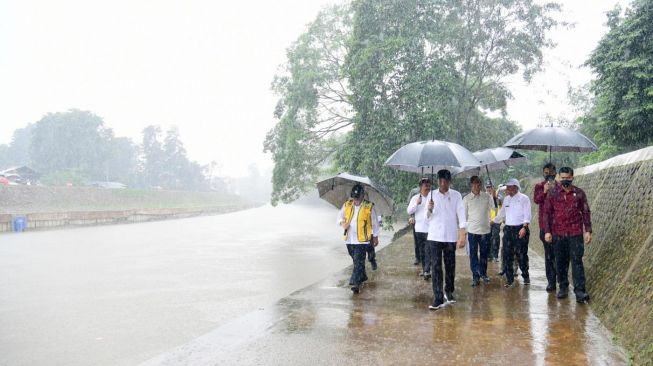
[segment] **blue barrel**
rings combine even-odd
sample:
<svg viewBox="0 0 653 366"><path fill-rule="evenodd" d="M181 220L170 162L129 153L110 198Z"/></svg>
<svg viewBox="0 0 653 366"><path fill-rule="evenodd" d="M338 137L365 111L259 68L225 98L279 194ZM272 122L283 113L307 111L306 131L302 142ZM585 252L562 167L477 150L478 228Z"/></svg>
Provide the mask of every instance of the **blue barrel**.
<svg viewBox="0 0 653 366"><path fill-rule="evenodd" d="M26 216L13 216L13 228L14 232L23 232L26 230L27 226L27 220Z"/></svg>

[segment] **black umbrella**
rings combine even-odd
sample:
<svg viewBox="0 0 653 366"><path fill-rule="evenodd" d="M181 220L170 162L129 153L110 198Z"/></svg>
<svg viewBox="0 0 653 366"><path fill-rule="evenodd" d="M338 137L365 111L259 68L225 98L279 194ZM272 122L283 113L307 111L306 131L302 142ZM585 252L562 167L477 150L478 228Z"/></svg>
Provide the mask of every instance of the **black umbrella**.
<svg viewBox="0 0 653 366"><path fill-rule="evenodd" d="M454 173L458 173L465 170L480 166L478 159L468 150L462 146L454 143L437 140L431 140L411 143L403 146L394 153L386 160L385 165L399 170L416 173L423 172L425 168L434 171L443 169L447 169Z"/></svg>
<svg viewBox="0 0 653 366"><path fill-rule="evenodd" d="M445 168L455 174L467 170L480 167L480 162L469 150L458 144L445 141L434 140L411 143L403 146L396 151L386 160L385 165L399 170L416 173L421 172L423 173L424 169L430 169L432 177L434 172Z"/></svg>
<svg viewBox="0 0 653 366"><path fill-rule="evenodd" d="M554 127L542 127L528 130L517 135L504 144L504 147L518 149L548 151L550 154L550 162L552 152L588 152L598 150L598 147L588 138L579 132L563 127Z"/></svg>
<svg viewBox="0 0 653 366"><path fill-rule="evenodd" d="M389 194L381 187L366 177L354 175L347 173L341 173L335 176L327 178L317 183L318 192L320 197L333 205L337 208L341 208L342 204L349 198L352 187L357 183L362 184L369 199L373 203L378 214L386 216L392 215L394 211L394 202Z"/></svg>

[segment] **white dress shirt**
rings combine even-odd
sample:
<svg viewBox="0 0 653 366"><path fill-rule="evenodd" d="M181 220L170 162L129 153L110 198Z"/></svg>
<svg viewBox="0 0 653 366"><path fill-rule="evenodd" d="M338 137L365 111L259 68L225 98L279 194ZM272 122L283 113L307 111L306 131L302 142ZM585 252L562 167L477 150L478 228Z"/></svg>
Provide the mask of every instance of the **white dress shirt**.
<svg viewBox="0 0 653 366"><path fill-rule="evenodd" d="M426 196L422 196L422 200L421 204L417 204L418 199L421 195L421 193L413 196L410 201L406 212L410 215L414 215L415 219L415 232L426 233L428 232L428 224L426 220L426 212L428 208L428 203L429 199L428 195Z"/></svg>
<svg viewBox="0 0 653 366"><path fill-rule="evenodd" d="M513 196L507 195L503 200L503 205L494 220L495 223L501 223L505 218L505 224L509 226L516 226L526 224L530 224L531 220L531 203L529 197L519 191Z"/></svg>
<svg viewBox="0 0 653 366"><path fill-rule="evenodd" d="M426 219L428 224L428 235L427 240L431 241L446 242L446 243L457 242L459 229L464 229L466 226L466 220L465 211L461 194L457 190L449 189L446 193L442 194L439 190L432 191L432 198L434 202L433 213L429 215L428 208L425 212Z"/></svg>
<svg viewBox="0 0 653 366"><path fill-rule="evenodd" d="M348 232L347 238L345 242L347 244L366 244L370 242L364 242L362 243L358 241L358 227L357 223L360 206L353 204L354 212ZM374 206L371 213L372 219L372 236L379 237L380 227L377 215ZM339 212L337 222L338 226L342 229L341 225L345 220L345 204L344 204Z"/></svg>
<svg viewBox="0 0 653 366"><path fill-rule="evenodd" d="M465 196L463 200L467 217L467 233L482 235L489 234L491 230L490 223L490 211L495 208L494 200L492 196L485 192L481 191L477 196L472 192Z"/></svg>

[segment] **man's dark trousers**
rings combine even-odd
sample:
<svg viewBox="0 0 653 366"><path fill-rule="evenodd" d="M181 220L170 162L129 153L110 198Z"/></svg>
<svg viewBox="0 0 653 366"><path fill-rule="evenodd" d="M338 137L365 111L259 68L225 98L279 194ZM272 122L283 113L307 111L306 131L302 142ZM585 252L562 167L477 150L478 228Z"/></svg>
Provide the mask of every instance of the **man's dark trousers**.
<svg viewBox="0 0 653 366"><path fill-rule="evenodd" d="M374 263L376 261L376 257L375 248L372 244L369 244L367 249L367 253L368 259L370 263Z"/></svg>
<svg viewBox="0 0 653 366"><path fill-rule="evenodd" d="M427 241L427 246L429 250L431 266L432 282L432 286L435 299L435 304L440 304L444 303L443 280L444 278L444 292L449 293L454 293L455 265L455 258L456 242L445 242ZM443 260L444 264L445 275L443 279Z"/></svg>
<svg viewBox="0 0 653 366"><path fill-rule="evenodd" d="M415 235L419 256L419 261L422 266L423 272L430 272L430 257L428 248L426 244L427 242L428 233L416 232Z"/></svg>
<svg viewBox="0 0 653 366"><path fill-rule="evenodd" d="M553 244L555 249L555 253L557 269L557 276L560 287L560 291L567 291L569 284L568 276L569 262L571 261L574 286L574 291L577 296L585 293L585 279L584 268L582 260L584 253L584 243L582 234L575 236L553 236Z"/></svg>
<svg viewBox="0 0 653 366"><path fill-rule="evenodd" d="M528 243L530 234L528 229L526 229L526 234L524 238L519 239L519 232L523 226L521 225L512 226L506 225L504 229L505 263L505 269L508 283L512 284L514 280L514 272L513 261L516 253L519 260L519 266L522 272L522 276L524 280L529 279L528 248Z"/></svg>
<svg viewBox="0 0 653 366"><path fill-rule="evenodd" d="M484 235L468 233L468 237L470 253L469 252L470 262L470 268L472 272L473 279L477 280L481 278L487 277L487 269L489 245L490 234L482 234Z"/></svg>
<svg viewBox="0 0 653 366"><path fill-rule="evenodd" d="M353 260L353 269L349 284L353 286L359 286L368 279L366 274L365 267L365 261L366 255L369 249L367 248L372 244L347 244L347 248L349 253Z"/></svg>
<svg viewBox="0 0 653 366"><path fill-rule="evenodd" d="M491 235L490 243L489 259L495 259L499 258L500 240L500 232L501 224L491 223Z"/></svg>
<svg viewBox="0 0 653 366"><path fill-rule="evenodd" d="M545 235L544 230L540 230L540 239L543 244L545 256L545 268L547 281L549 287L555 287L556 283L556 258L555 251L553 243L549 243L545 242L544 237Z"/></svg>
<svg viewBox="0 0 653 366"><path fill-rule="evenodd" d="M417 237L415 229L415 225L414 224L410 226L412 226L412 230L414 239L415 260L416 263L421 263L420 260L420 256L418 246Z"/></svg>

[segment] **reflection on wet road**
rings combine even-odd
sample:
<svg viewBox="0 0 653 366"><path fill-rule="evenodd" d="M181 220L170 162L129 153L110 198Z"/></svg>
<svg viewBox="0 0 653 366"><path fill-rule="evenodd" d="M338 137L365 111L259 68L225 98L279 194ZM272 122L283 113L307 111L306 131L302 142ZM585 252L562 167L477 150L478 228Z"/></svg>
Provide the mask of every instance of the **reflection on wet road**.
<svg viewBox="0 0 653 366"><path fill-rule="evenodd" d="M293 205L274 208L268 206L224 215L136 224L0 235L0 365L133 365L200 336L233 319L270 304L351 264L335 223L337 210L321 201L314 205Z"/></svg>
<svg viewBox="0 0 653 366"><path fill-rule="evenodd" d="M490 263L489 273L493 275L491 284L472 289L467 257L458 252L456 291L458 302L436 312L426 309L432 298L430 283L418 279L416 267L412 266L412 238L406 236L379 253L380 269L363 288L361 295L353 296L346 286L349 272L345 271L285 298L272 307L258 310L200 337L184 346L173 350L149 361L146 365L308 365L398 365L428 365L442 362L459 365L627 365L627 358L621 350L612 344L609 335L586 305L578 305L571 299L560 301L546 291L542 259L531 253L531 287L524 287L518 279L514 288L504 289L500 280L494 275L498 270L498 263Z"/></svg>

